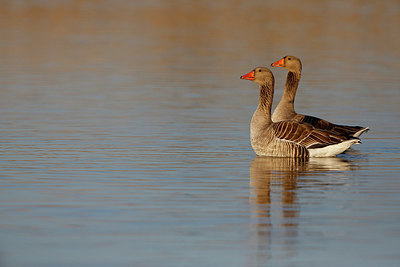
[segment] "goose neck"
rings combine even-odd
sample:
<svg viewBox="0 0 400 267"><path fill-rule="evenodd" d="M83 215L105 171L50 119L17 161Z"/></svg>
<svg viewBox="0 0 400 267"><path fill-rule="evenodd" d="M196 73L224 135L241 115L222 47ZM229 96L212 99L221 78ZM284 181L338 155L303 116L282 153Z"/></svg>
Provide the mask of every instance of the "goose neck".
<svg viewBox="0 0 400 267"><path fill-rule="evenodd" d="M258 108L259 109L263 112L267 120L271 122L271 110L273 98L274 91L274 87L273 83L269 82L270 83L261 84L259 88L260 93L259 97L259 101Z"/></svg>
<svg viewBox="0 0 400 267"><path fill-rule="evenodd" d="M287 77L284 89L283 97L282 97L285 102L293 105L295 99L296 93L299 83L301 75L301 73L300 71L296 72L289 71L287 75Z"/></svg>

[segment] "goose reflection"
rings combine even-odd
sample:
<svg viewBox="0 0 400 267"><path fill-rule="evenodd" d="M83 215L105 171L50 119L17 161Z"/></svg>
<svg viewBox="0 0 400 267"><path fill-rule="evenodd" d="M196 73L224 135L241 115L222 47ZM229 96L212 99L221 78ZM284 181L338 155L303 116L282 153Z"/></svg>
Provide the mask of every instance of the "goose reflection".
<svg viewBox="0 0 400 267"><path fill-rule="evenodd" d="M276 256L280 258L289 258L295 256L297 252L296 248L297 240L300 208L297 195L298 183L298 177L323 172L330 170L348 170L352 169L351 164L341 158L326 158L306 160L298 158L255 157L252 162L250 168L250 200L252 219L251 223L254 231L251 241L251 245L256 252L254 265L265 264L272 255L270 255L271 246L272 244L281 254Z"/></svg>

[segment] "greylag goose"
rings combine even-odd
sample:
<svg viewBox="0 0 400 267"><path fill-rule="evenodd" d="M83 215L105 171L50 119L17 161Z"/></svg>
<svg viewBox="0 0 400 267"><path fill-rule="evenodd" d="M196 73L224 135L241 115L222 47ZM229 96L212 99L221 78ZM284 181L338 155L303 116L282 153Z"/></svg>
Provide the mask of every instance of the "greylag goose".
<svg viewBox="0 0 400 267"><path fill-rule="evenodd" d="M317 129L310 124L293 121L288 121L272 122L271 117L271 105L273 100L274 86L274 77L272 73L268 68L258 67L247 74L240 76L241 79L249 80L259 84L259 101L258 106L251 120L251 144L256 154L260 156L293 157L300 157L304 158L313 157L330 157L335 156L345 151L352 145L356 143L360 143L358 138L350 138L327 131Z"/></svg>
<svg viewBox="0 0 400 267"><path fill-rule="evenodd" d="M288 70L287 78L283 94L281 100L274 111L272 119L275 123L284 120L295 120L295 121L308 123L319 129L327 130L342 135L358 137L363 133L369 130L369 127L339 125L331 123L325 120L311 116L296 113L294 109L294 102L301 75L302 65L299 58L292 56L286 56L276 62L270 65L274 67L283 67Z"/></svg>

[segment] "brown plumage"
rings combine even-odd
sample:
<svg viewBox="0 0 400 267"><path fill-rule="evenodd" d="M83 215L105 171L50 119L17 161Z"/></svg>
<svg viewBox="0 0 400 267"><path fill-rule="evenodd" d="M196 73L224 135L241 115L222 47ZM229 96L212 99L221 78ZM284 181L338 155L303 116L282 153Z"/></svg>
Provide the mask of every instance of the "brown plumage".
<svg viewBox="0 0 400 267"><path fill-rule="evenodd" d="M369 127L338 125L319 118L307 115L297 114L294 109L294 102L301 75L302 65L300 59L293 56L286 56L276 62L271 64L271 66L278 67L283 67L288 70L287 79L282 97L272 116L272 120L275 122L286 120L294 120L300 122L307 123L317 128L333 132L339 135L359 137L363 133L369 130Z"/></svg>
<svg viewBox="0 0 400 267"><path fill-rule="evenodd" d="M310 124L319 129L323 129L325 130L334 132L340 135L352 136L357 137L363 133L369 130L369 128L368 127L356 126L350 126L334 124L322 119L307 115L297 114L294 118L296 121Z"/></svg>
<svg viewBox="0 0 400 267"><path fill-rule="evenodd" d="M344 136L337 135L331 132L326 131L317 129L311 125L303 123L299 123L295 121L282 121L273 124L274 132L277 138L292 141L300 144L308 148L320 148L325 146L339 143L345 141L349 139L348 137Z"/></svg>
<svg viewBox="0 0 400 267"><path fill-rule="evenodd" d="M305 158L311 156L321 157L322 156L334 156L344 151L353 144L360 141L357 139L339 135L325 130L317 129L310 124L293 121L283 121L274 123L271 119L271 111L274 89L274 77L271 71L266 68L259 67L245 75L241 76L241 79L247 79L259 84L259 90L260 94L258 106L252 118L251 125L251 143L253 148L257 155L267 156L288 157L300 157Z"/></svg>

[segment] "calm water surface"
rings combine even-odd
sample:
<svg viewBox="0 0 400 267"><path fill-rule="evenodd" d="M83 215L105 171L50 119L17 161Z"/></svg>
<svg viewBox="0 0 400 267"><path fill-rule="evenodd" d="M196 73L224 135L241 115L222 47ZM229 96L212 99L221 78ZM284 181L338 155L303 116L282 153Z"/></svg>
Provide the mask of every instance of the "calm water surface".
<svg viewBox="0 0 400 267"><path fill-rule="evenodd" d="M207 1L189 3L184 1L154 1L139 3L127 1L31 1L3 1L0 5L0 113L0 266L400 266L400 127L398 122L400 117L400 51L400 4L396 1L349 1L338 3L305 1L300 7L284 1L236 3ZM255 84L240 80L239 76L258 66L267 66L288 53L303 59L303 74L296 102L297 111L341 123L369 126L372 130L362 136L363 143L336 158L305 161L256 157L249 143L249 122L257 103L258 92ZM276 79L276 99L280 99L285 77L284 69L273 69Z"/></svg>

